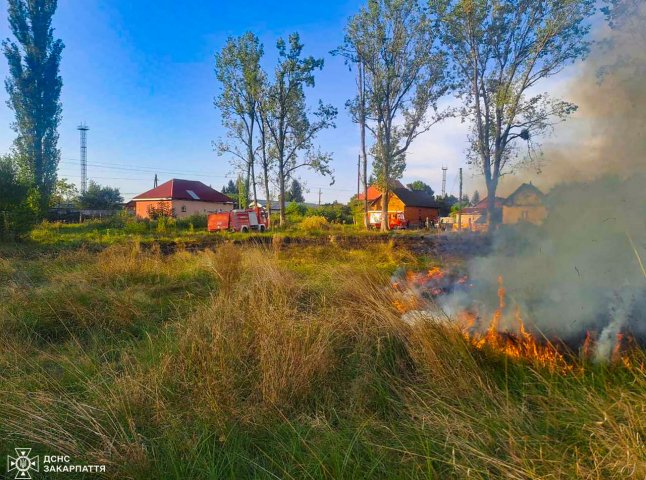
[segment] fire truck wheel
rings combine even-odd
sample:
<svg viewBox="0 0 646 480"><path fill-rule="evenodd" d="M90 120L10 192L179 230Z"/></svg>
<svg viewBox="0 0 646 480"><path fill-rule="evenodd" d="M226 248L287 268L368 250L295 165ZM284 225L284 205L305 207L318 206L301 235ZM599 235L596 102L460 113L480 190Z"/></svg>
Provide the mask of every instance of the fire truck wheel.
<svg viewBox="0 0 646 480"><path fill-rule="evenodd" d="M265 226L261 224L260 226L259 224L259 232L261 232L261 233L265 231Z"/></svg>
<svg viewBox="0 0 646 480"><path fill-rule="evenodd" d="M240 228L240 232L243 233L247 233L249 232L249 228L247 226L243 226Z"/></svg>

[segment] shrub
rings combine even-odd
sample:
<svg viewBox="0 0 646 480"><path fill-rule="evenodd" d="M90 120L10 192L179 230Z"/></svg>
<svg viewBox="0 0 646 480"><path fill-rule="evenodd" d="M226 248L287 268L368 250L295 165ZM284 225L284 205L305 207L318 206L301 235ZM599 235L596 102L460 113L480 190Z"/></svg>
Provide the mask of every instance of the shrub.
<svg viewBox="0 0 646 480"><path fill-rule="evenodd" d="M326 218L322 216L309 216L304 219L300 224L300 228L305 231L310 232L322 230L326 230L329 226L328 222Z"/></svg>
<svg viewBox="0 0 646 480"><path fill-rule="evenodd" d="M160 216L157 220L157 224L156 226L157 232L161 233L165 233L169 230L175 228L177 223L176 219L173 217L164 216Z"/></svg>
<svg viewBox="0 0 646 480"><path fill-rule="evenodd" d="M307 211L307 207L301 204L294 202L290 202L286 207L285 212L287 216L292 217L303 217Z"/></svg>
<svg viewBox="0 0 646 480"><path fill-rule="evenodd" d="M177 219L177 227L188 229L192 231L194 229L206 229L207 225L207 215L198 214L194 214L185 218Z"/></svg>
<svg viewBox="0 0 646 480"><path fill-rule="evenodd" d="M307 209L306 216L321 216L331 223L337 223L348 224L353 223L354 219L352 210L350 206L338 203L334 203L320 206Z"/></svg>

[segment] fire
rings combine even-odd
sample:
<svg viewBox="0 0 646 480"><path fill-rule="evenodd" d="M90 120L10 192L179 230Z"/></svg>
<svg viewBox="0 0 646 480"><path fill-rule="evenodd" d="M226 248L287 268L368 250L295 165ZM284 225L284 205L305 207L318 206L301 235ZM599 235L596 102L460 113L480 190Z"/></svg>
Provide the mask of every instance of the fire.
<svg viewBox="0 0 646 480"><path fill-rule="evenodd" d="M465 339L477 350L501 353L509 357L527 361L554 371L565 373L583 369L582 365L574 362L576 355L559 339L550 340L526 327L520 305L509 306L503 276L498 276L497 305L489 319L483 318L476 308L466 308L456 314L455 322ZM399 292L393 304L401 314L429 306L426 300L437 298L447 293L453 288L468 288L468 277L455 275L436 266L425 272L406 272L404 281L393 281L393 287ZM643 372L646 371L642 362L636 365L631 361L629 353L631 349L629 338L620 332L611 356L611 362L630 368L636 368ZM594 332L587 332L579 351L579 358L585 361L592 360L596 341Z"/></svg>

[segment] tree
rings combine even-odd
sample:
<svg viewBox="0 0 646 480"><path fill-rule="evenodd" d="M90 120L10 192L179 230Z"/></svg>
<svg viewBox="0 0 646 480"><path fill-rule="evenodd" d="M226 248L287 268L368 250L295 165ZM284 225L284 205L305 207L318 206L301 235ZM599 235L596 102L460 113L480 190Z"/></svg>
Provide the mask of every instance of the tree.
<svg viewBox="0 0 646 480"><path fill-rule="evenodd" d="M363 201L363 215L364 225L367 230L370 226L368 212L369 208L368 195L368 165L366 141L366 124L367 118L366 93L365 66L360 56L360 52L353 50L351 45L347 44L343 47L330 52L335 55L341 55L345 57L347 63L356 65L357 71L356 81L357 83L357 96L353 99L346 102L346 107L350 113L353 122L358 124L360 135L360 154L362 177L363 192L364 196Z"/></svg>
<svg viewBox="0 0 646 480"><path fill-rule="evenodd" d="M434 191L429 185L422 181L418 180L407 185L410 190L417 191L422 191L428 194L428 195L432 196L434 195Z"/></svg>
<svg viewBox="0 0 646 480"><path fill-rule="evenodd" d="M13 158L8 156L0 156L0 238L5 238L7 234L26 230L30 227L33 214L30 210L27 202L29 190L29 186L19 177L19 173Z"/></svg>
<svg viewBox="0 0 646 480"><path fill-rule="evenodd" d="M229 142L220 142L217 147L220 154L229 153L242 164L245 175L244 179L245 205L249 203L248 192L253 191L253 201L257 202L256 184L255 177L256 134L257 110L262 89L264 75L260 66L260 61L264 53L262 45L257 37L250 31L238 38L229 38L224 47L216 56L216 76L222 87L222 91L216 99L215 104L222 114L222 122L226 129Z"/></svg>
<svg viewBox="0 0 646 480"><path fill-rule="evenodd" d="M238 189L235 183L231 180L229 180L228 184L222 188L222 193L227 194L236 194L238 193Z"/></svg>
<svg viewBox="0 0 646 480"><path fill-rule="evenodd" d="M472 207L473 206L477 205L480 201L480 195L478 191L479 190L475 190L472 196L471 203Z"/></svg>
<svg viewBox="0 0 646 480"><path fill-rule="evenodd" d="M39 214L43 215L48 207L50 197L55 188L60 152L57 145L58 139L58 128L61 118L62 108L60 98L62 79L59 73L60 60L64 45L60 39L54 39L51 23L57 7L57 0L8 0L8 14L10 27L16 41L6 39L3 43L3 50L9 65L9 75L4 83L9 96L8 105L15 113L15 121L11 126L17 134L13 147L20 175L37 190Z"/></svg>
<svg viewBox="0 0 646 480"><path fill-rule="evenodd" d="M115 208L119 204L123 202L123 198L120 193L118 188L114 188L106 186L102 186L91 180L90 181L86 191L79 196L79 205L83 208L98 210L106 210Z"/></svg>
<svg viewBox="0 0 646 480"><path fill-rule="evenodd" d="M152 220L158 220L162 218L167 218L174 217L175 213L174 209L170 202L159 201L157 204L152 204L148 205L147 209L148 217Z"/></svg>
<svg viewBox="0 0 646 480"><path fill-rule="evenodd" d="M262 170L262 180L265 192L266 202L266 211L271 212L271 195L269 183L270 173L275 159L270 155L269 148L269 139L267 129L267 119L265 107L268 103L267 98L267 87L266 82L263 85L263 89L260 97L261 99L258 106L257 113L257 119L260 144L258 148L260 155L260 162ZM271 215L267 218L271 223Z"/></svg>
<svg viewBox="0 0 646 480"><path fill-rule="evenodd" d="M54 206L72 202L77 199L78 195L78 190L74 184L70 182L65 178L57 180L55 190L50 199L50 206Z"/></svg>
<svg viewBox="0 0 646 480"><path fill-rule="evenodd" d="M287 43L282 38L277 41L278 63L275 69L274 80L267 90L263 112L265 119L265 126L270 141L269 152L275 158L277 181L279 189L280 219L280 226L285 225L285 204L286 182L296 170L305 167L325 175L331 175L330 163L331 159L330 155L322 152L314 146L314 140L317 134L326 128L335 127L334 120L338 111L331 105L324 105L320 100L311 120L305 99L305 87L313 87L315 82L314 72L323 68L324 60L311 57L302 57L302 45L298 34L294 33L289 36Z"/></svg>
<svg viewBox="0 0 646 480"><path fill-rule="evenodd" d="M26 198L28 189L25 184L20 181L15 163L12 156L4 155L0 157L0 210L4 211L8 210L24 201Z"/></svg>
<svg viewBox="0 0 646 480"><path fill-rule="evenodd" d="M301 184L295 179L292 181L290 189L286 193L286 201L291 202L303 203L305 200L303 196Z"/></svg>
<svg viewBox="0 0 646 480"><path fill-rule="evenodd" d="M347 26L343 51L355 52L364 67L365 78L366 126L375 138L372 152L374 159L373 165L382 193L382 218L387 218L389 192L391 181L400 178L405 167L405 154L413 140L444 116L437 111L437 101L447 90L445 79L445 61L442 54L428 51L436 42L427 17L415 0L373 0L351 19ZM388 222L383 221L381 229L388 230ZM433 111L433 115L428 115L429 110Z"/></svg>
<svg viewBox="0 0 646 480"><path fill-rule="evenodd" d="M588 54L590 42L585 39L590 27L585 21L594 11L594 0L429 0L430 11L444 49L450 58L458 95L463 101L462 118L472 120L469 159L484 175L487 188L489 227L495 227L495 196L500 177L512 170L519 160L519 140L527 142L530 162L533 153L539 146L536 140L557 122L562 121L577 108L571 103L551 98L545 93L536 93L536 89L542 80L560 72L565 66Z"/></svg>

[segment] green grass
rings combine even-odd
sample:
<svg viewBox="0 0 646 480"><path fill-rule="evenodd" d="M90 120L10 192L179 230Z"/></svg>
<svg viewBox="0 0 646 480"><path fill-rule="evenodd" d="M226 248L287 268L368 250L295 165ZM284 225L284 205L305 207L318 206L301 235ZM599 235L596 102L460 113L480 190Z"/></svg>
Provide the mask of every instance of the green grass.
<svg viewBox="0 0 646 480"><path fill-rule="evenodd" d="M109 478L259 478L316 479L397 478L424 479L555 478L616 479L646 477L645 416L646 381L643 370L615 365L583 365L578 373L561 374L529 361L511 360L495 352L473 349L458 331L430 322L411 327L401 322L388 281L396 267L424 268L439 262L383 243L352 249L329 244L276 249L226 243L212 250L166 254L127 238L109 245L59 248L66 236L85 235L68 228L51 244L0 245L0 342L0 451L11 453L15 446L30 446L39 454L69 454L79 461L107 463ZM633 362L645 361L638 351Z"/></svg>

